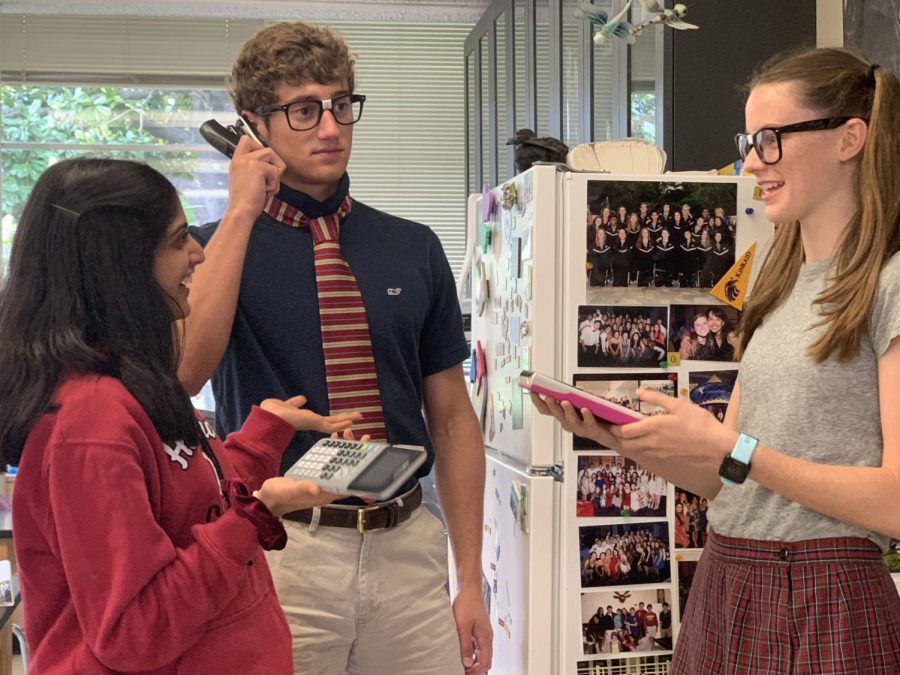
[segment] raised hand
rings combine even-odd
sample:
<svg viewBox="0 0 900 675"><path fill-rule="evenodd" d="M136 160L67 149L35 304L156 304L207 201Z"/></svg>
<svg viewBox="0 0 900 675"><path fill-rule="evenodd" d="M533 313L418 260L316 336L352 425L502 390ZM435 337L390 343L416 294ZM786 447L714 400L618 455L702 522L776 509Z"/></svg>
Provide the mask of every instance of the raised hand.
<svg viewBox="0 0 900 675"><path fill-rule="evenodd" d="M305 396L299 395L284 401L275 398L265 400L260 404L261 408L278 416L298 430L310 430L328 434L333 434L347 430L356 422L362 418L362 414L358 412L339 413L335 415L323 416L302 407L307 401Z"/></svg>
<svg viewBox="0 0 900 675"><path fill-rule="evenodd" d="M271 148L265 147L261 148L248 136L241 136L234 153L229 169L229 199L228 210L240 212L254 219L262 212L268 197L277 193L280 187L280 180L285 168L285 163Z"/></svg>

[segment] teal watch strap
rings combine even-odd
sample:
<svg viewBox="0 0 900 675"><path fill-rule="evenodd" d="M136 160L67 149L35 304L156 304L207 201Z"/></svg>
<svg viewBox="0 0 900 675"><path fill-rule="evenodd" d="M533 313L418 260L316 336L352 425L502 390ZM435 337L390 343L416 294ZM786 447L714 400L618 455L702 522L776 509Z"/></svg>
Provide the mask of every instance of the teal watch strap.
<svg viewBox="0 0 900 675"><path fill-rule="evenodd" d="M719 475L722 483L728 486L734 486L745 482L751 469L751 459L758 444L758 440L745 434L741 433L731 453L724 457L719 469Z"/></svg>
<svg viewBox="0 0 900 675"><path fill-rule="evenodd" d="M731 453L732 458L744 464L750 465L753 454L758 444L758 439L742 433L740 433L737 441Z"/></svg>

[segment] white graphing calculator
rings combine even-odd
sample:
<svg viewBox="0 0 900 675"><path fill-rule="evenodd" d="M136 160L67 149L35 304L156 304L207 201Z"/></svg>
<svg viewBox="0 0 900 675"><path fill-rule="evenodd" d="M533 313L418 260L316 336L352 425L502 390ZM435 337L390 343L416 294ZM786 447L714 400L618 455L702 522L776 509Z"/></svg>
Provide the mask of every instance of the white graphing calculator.
<svg viewBox="0 0 900 675"><path fill-rule="evenodd" d="M427 456L425 448L417 446L401 446L369 441L365 442L336 439L322 439L310 448L288 471L284 476L296 480L311 480L326 491L344 494L368 497L381 500L391 497L415 472L424 462Z"/></svg>

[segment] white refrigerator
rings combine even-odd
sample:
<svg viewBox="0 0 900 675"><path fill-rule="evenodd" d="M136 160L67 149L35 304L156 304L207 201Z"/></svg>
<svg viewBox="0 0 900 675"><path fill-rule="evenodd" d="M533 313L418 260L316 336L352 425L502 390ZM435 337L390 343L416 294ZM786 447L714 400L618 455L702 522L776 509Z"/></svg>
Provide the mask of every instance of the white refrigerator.
<svg viewBox="0 0 900 675"><path fill-rule="evenodd" d="M606 450L564 432L552 419L538 414L516 384L521 370L539 371L633 406L635 382L676 395L689 395L698 385L692 373L712 396L737 365L727 362L728 336L707 350L711 334L701 335L704 311L709 325L717 325L711 309L721 307L700 279L706 267L722 270L726 261L708 259L706 240L692 253L688 244L678 259L666 243L653 255L631 254L630 270L608 256L595 232L608 213L624 206L626 224L636 212L654 242L663 239L657 226L665 202L669 233L692 239L671 225L673 210L689 202L694 221L706 213L710 232L726 232L732 262L756 243L750 283L773 231L754 195L754 180L735 176L681 175L642 176L568 172L554 165L536 166L495 188L469 198L468 211L471 252L472 339L471 398L483 428L487 464L482 559L484 592L494 632L492 673L508 675L668 673L678 627L680 559L698 557L702 517L698 515L686 548L682 531L674 532L674 487ZM627 619L630 606L660 609L665 601L671 613L671 628L641 628L630 640ZM591 618L607 606L623 611L624 632L599 630ZM618 248L648 246L641 227ZM615 221L602 226L619 239ZM737 311L729 307L726 329Z"/></svg>

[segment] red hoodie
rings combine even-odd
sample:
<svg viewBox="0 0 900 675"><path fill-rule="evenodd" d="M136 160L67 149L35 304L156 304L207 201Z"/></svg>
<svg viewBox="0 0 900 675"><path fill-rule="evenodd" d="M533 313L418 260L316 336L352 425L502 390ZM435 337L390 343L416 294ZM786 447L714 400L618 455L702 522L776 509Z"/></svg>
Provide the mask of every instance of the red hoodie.
<svg viewBox="0 0 900 675"><path fill-rule="evenodd" d="M201 447L165 446L144 410L118 379L85 374L64 381L55 394L56 409L39 418L26 442L17 478L13 522L27 634L30 648L30 672L46 675L90 675L107 673L286 675L293 672L290 636L254 526L233 510L226 511L213 467ZM295 430L276 416L254 407L243 428L222 443L212 437L209 441L226 477L241 477L253 491L264 479L277 474L281 454Z"/></svg>

